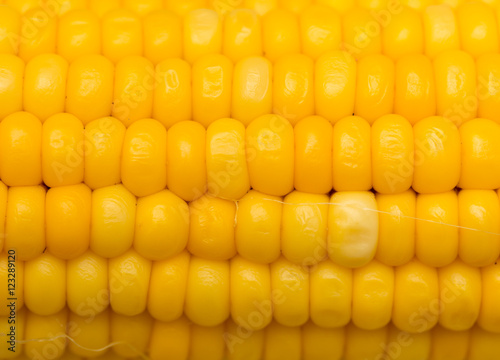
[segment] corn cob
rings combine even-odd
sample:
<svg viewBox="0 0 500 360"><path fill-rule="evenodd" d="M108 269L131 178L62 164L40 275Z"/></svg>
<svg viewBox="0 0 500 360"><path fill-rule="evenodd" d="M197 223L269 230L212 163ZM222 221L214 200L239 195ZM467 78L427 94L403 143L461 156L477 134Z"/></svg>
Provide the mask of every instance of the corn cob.
<svg viewBox="0 0 500 360"><path fill-rule="evenodd" d="M1 88L0 177L0 201L0 231L5 234L5 251L17 251L18 334L28 358L93 358L105 352L111 340L119 343L100 358L141 358L240 359L388 359L495 359L499 328L497 259L500 254L499 203L497 90L498 34L495 1L463 3L459 1L403 1L275 0L217 1L211 11L203 0L179 2L153 0L119 1L46 0L9 2L0 9L4 37L0 40ZM67 352L60 338L45 344L35 340L55 333L71 337ZM2 259L0 270L4 283L10 282L11 262ZM26 36L30 26L37 29L34 36Z"/></svg>

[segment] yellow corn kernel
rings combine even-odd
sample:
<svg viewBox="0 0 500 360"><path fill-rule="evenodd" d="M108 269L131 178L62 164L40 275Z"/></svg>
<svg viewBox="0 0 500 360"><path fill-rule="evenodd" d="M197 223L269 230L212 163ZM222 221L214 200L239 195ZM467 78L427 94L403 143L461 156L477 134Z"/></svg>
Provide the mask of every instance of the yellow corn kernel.
<svg viewBox="0 0 500 360"><path fill-rule="evenodd" d="M190 349L189 356L189 360L216 360L223 359L225 351L225 344L224 340L225 328L224 324L213 327L208 327L193 325L191 327Z"/></svg>
<svg viewBox="0 0 500 360"><path fill-rule="evenodd" d="M9 54L0 54L0 64L2 71L0 74L0 101L2 105L0 108L0 120L3 120L7 116L23 109L23 95L24 75L25 65L23 61L16 56Z"/></svg>
<svg viewBox="0 0 500 360"><path fill-rule="evenodd" d="M414 136L412 126L406 119L399 115L386 115L375 121L372 127L372 157L373 179L373 188L378 192L385 194L393 194L403 192L409 189L412 185L414 174Z"/></svg>
<svg viewBox="0 0 500 360"><path fill-rule="evenodd" d="M116 9L120 8L121 4L121 0L89 0L89 9L94 13L100 18L101 18L109 12Z"/></svg>
<svg viewBox="0 0 500 360"><path fill-rule="evenodd" d="M254 56L261 56L262 52L262 43L261 24L259 16L254 11L247 9L235 9L225 16L224 21L222 53L232 61L235 62L245 57Z"/></svg>
<svg viewBox="0 0 500 360"><path fill-rule="evenodd" d="M500 123L500 115L497 110L500 103L500 84L498 80L500 77L500 70L499 66L500 56L499 54L486 54L478 58L476 62L477 78L477 90L478 112L479 117L493 120L498 123Z"/></svg>
<svg viewBox="0 0 500 360"><path fill-rule="evenodd" d="M205 9L199 9L188 12L184 19L183 40L183 48L184 58L191 64L204 55L216 54L220 54L222 49L222 25L218 13L213 10Z"/></svg>
<svg viewBox="0 0 500 360"><path fill-rule="evenodd" d="M294 139L293 128L287 120L278 115L264 115L251 122L246 132L247 160L250 178L250 183L253 189L270 195L279 196L286 195L293 189L294 171Z"/></svg>
<svg viewBox="0 0 500 360"><path fill-rule="evenodd" d="M437 1L435 0L401 0L400 4L416 10L419 11L419 12L432 5Z"/></svg>
<svg viewBox="0 0 500 360"><path fill-rule="evenodd" d="M415 161L414 168L413 189L420 193L441 193L449 191L456 187L460 179L461 163L461 148L460 133L454 124L448 119L441 117L429 117L415 124L413 128L415 144Z"/></svg>
<svg viewBox="0 0 500 360"><path fill-rule="evenodd" d="M393 5L399 5L396 3L392 3L387 0L357 0L357 2L361 8L365 8L365 9L373 11L373 14L378 14L376 15L382 14L384 10L388 9L392 9L390 13L389 11L389 16L391 12L393 12L397 12L400 7L397 7ZM393 6L396 8L396 11L394 11ZM388 6L391 5L391 7Z"/></svg>
<svg viewBox="0 0 500 360"><path fill-rule="evenodd" d="M466 263L472 266L479 267L487 266L493 264L498 258L500 254L500 205L497 194L491 190L461 190L458 196L459 226L459 257Z"/></svg>
<svg viewBox="0 0 500 360"><path fill-rule="evenodd" d="M142 313L146 308L150 279L151 269L152 265L151 261L144 258L133 249L130 249L123 254L109 260L110 305L114 312L128 316L133 316ZM111 284L117 284L113 287Z"/></svg>
<svg viewBox="0 0 500 360"><path fill-rule="evenodd" d="M259 330L250 332L246 332L242 336L242 328L230 319L226 324L226 327L224 336L224 340L226 344L226 355L228 360L261 360L264 347L264 340L265 330Z"/></svg>
<svg viewBox="0 0 500 360"><path fill-rule="evenodd" d="M123 7L136 13L137 15L142 17L156 10L162 9L163 5L163 0L123 0Z"/></svg>
<svg viewBox="0 0 500 360"><path fill-rule="evenodd" d="M423 263L432 267L441 267L449 264L456 259L458 253L459 237L459 231L458 227L459 221L458 198L455 190L440 194L422 194L417 197L416 210L416 245L415 250L417 258Z"/></svg>
<svg viewBox="0 0 500 360"><path fill-rule="evenodd" d="M206 139L207 144L206 153L206 161L208 182L207 187L208 193L214 196L231 200L238 200L246 194L250 187L245 152L245 127L239 121L232 119L219 119L214 122L208 127Z"/></svg>
<svg viewBox="0 0 500 360"><path fill-rule="evenodd" d="M439 325L438 325L433 328L431 336L432 338L432 347L430 356L430 360L466 359L469 347L469 331L451 331L446 329Z"/></svg>
<svg viewBox="0 0 500 360"><path fill-rule="evenodd" d="M116 184L121 181L121 157L123 141L126 129L124 125L116 119L109 117L98 119L87 124L84 131L86 148L85 147L84 166L84 181L91 189L95 189Z"/></svg>
<svg viewBox="0 0 500 360"><path fill-rule="evenodd" d="M69 324L67 332L67 335L75 341L68 341L68 349L74 354L78 356L88 356L92 358L104 354L109 350L106 348L109 344L110 332L110 325L109 321L110 315L108 311L103 312L90 318L72 313L69 313Z"/></svg>
<svg viewBox="0 0 500 360"><path fill-rule="evenodd" d="M134 316L128 316L116 313L117 312L110 312L110 329L111 339L110 343L118 343L111 348L115 354L123 358L134 358L140 356L146 352L150 340L153 324L153 320L147 312Z"/></svg>
<svg viewBox="0 0 500 360"><path fill-rule="evenodd" d="M247 194L242 197L237 206L237 219L235 229L235 242L238 253L243 257L249 260L260 263L272 263L279 257L280 253L281 230L282 210L283 206L280 197L271 196L260 193L254 190L250 190Z"/></svg>
<svg viewBox="0 0 500 360"><path fill-rule="evenodd" d="M204 326L215 326L223 323L229 317L230 309L230 271L229 262L225 261L218 261L201 259L193 256L190 262L186 288L185 313L188 318L197 325Z"/></svg>
<svg viewBox="0 0 500 360"><path fill-rule="evenodd" d="M28 341L24 346L24 353L28 359L36 359L37 357L59 359L64 353L66 345L66 340L64 336L67 331L67 325L68 313L66 309L55 314L47 316L42 316L33 312L27 312L25 322L25 339L51 339L44 341Z"/></svg>
<svg viewBox="0 0 500 360"><path fill-rule="evenodd" d="M346 328L344 360L376 359L378 357L382 359L384 355L388 332L388 327L384 327L376 330L364 330L357 327L351 323Z"/></svg>
<svg viewBox="0 0 500 360"><path fill-rule="evenodd" d="M500 354L498 343L500 340L500 333L493 333L483 330L479 326L475 326L471 331L470 341L469 360L493 360L499 356Z"/></svg>
<svg viewBox="0 0 500 360"><path fill-rule="evenodd" d="M367 120L371 124L381 116L389 114L393 112L395 77L395 66L392 60L382 55L377 54L367 56L358 61L355 102L354 110L354 114L359 116Z"/></svg>
<svg viewBox="0 0 500 360"><path fill-rule="evenodd" d="M275 321L284 326L297 327L306 323L309 318L310 290L310 281L309 268L302 264L295 264L281 257L270 265L271 275L271 286L274 294L278 294L281 299L273 303L273 313Z"/></svg>
<svg viewBox="0 0 500 360"><path fill-rule="evenodd" d="M278 6L278 0L242 0L241 2L244 8L248 8L254 10L258 15L262 16L266 14L274 9Z"/></svg>
<svg viewBox="0 0 500 360"><path fill-rule="evenodd" d="M207 182L206 173L206 132L202 125L198 123L190 121L183 121L176 124L170 128L167 134L167 182L170 190L185 201L191 201L199 197L204 194Z"/></svg>
<svg viewBox="0 0 500 360"><path fill-rule="evenodd" d="M345 333L344 328L335 328L331 329L319 327L312 322L309 322L302 327L302 334L303 356L303 360L318 360L323 359L336 360L340 360L343 354L345 338Z"/></svg>
<svg viewBox="0 0 500 360"><path fill-rule="evenodd" d="M80 184L84 178L84 129L81 121L71 114L63 113L59 113L48 118L43 125L42 130L42 153L41 160L43 179L44 184L50 187L54 187Z"/></svg>
<svg viewBox="0 0 500 360"><path fill-rule="evenodd" d="M457 21L453 9L445 5L427 6L422 13L422 18L424 30L424 34L425 54L432 59L443 52L451 50L460 50L460 42Z"/></svg>
<svg viewBox="0 0 500 360"><path fill-rule="evenodd" d="M191 106L192 102L191 77L191 68L188 63L181 59L172 58L163 61L156 66L155 82L153 104L153 117L162 123L167 129L177 122L187 120L191 120L192 114Z"/></svg>
<svg viewBox="0 0 500 360"><path fill-rule="evenodd" d="M189 238L187 247L191 254L205 259L216 260L227 260L234 256L236 252L234 237L234 227L236 207L234 202L209 196L203 196L189 204L190 219Z"/></svg>
<svg viewBox="0 0 500 360"><path fill-rule="evenodd" d="M377 207L379 212L379 238L377 246L376 259L386 265L391 266L399 266L405 264L413 258L415 250L415 217L416 195L412 189L399 194L376 194Z"/></svg>
<svg viewBox="0 0 500 360"><path fill-rule="evenodd" d="M124 9L117 9L109 12L103 16L102 23L102 52L105 57L112 62L115 63L127 56L142 56L143 50L143 34L142 23L139 17L131 11Z"/></svg>
<svg viewBox="0 0 500 360"><path fill-rule="evenodd" d="M500 144L496 140L500 135L500 124L488 119L474 119L460 127L461 147L461 153L462 169L458 186L464 189L496 189L500 187Z"/></svg>
<svg viewBox="0 0 500 360"><path fill-rule="evenodd" d="M475 57L488 53L498 53L499 49L499 38L494 10L489 6L480 2L467 2L457 7L457 23L460 30L460 37L462 48L464 51Z"/></svg>
<svg viewBox="0 0 500 360"><path fill-rule="evenodd" d="M26 13L26 12L39 6L39 1L35 0L5 0L4 2L6 6L4 7L8 7L13 9L22 14Z"/></svg>
<svg viewBox="0 0 500 360"><path fill-rule="evenodd" d="M281 359L296 360L300 360L302 351L301 331L301 327L291 327L285 326L273 321L265 330L265 335L263 360L277 360Z"/></svg>
<svg viewBox="0 0 500 360"><path fill-rule="evenodd" d="M477 108L476 89L476 71L473 57L468 53L461 51L446 51L437 55L434 61L434 71L436 91L437 115L446 117L453 121L458 127L463 123L476 117Z"/></svg>
<svg viewBox="0 0 500 360"><path fill-rule="evenodd" d="M388 335L386 353L391 354L398 354L396 359L401 360L428 359L431 351L431 332L429 331L409 335L407 332L402 331L394 325L390 325Z"/></svg>
<svg viewBox="0 0 500 360"><path fill-rule="evenodd" d="M278 0L278 8L287 10L297 14L299 14L309 6L313 3L313 0Z"/></svg>
<svg viewBox="0 0 500 360"><path fill-rule="evenodd" d="M93 120L110 115L112 108L113 93L114 73L114 66L106 57L98 55L88 55L77 59L69 66L66 97L66 112L73 114L81 120L84 125Z"/></svg>
<svg viewBox="0 0 500 360"><path fill-rule="evenodd" d="M173 58L182 58L182 20L170 11L166 10L158 10L150 12L143 20L143 28L144 56L151 61L155 65L166 59Z"/></svg>
<svg viewBox="0 0 500 360"><path fill-rule="evenodd" d="M327 228L328 214L328 204L329 199L327 195L311 194L294 191L285 197L283 210L281 240L281 245L282 253L287 260L293 263L303 266L314 265L325 259L326 255Z"/></svg>
<svg viewBox="0 0 500 360"><path fill-rule="evenodd" d="M6 185L2 182L0 180L0 235L4 234L2 235L4 236L0 236L0 251L3 250L4 246L5 236L6 232L5 231L5 224L7 205L8 189ZM0 312L0 317L1 315L1 310Z"/></svg>
<svg viewBox="0 0 500 360"><path fill-rule="evenodd" d="M189 209L187 204L177 196L168 190L164 190L151 195L144 197L138 199L135 222L134 247L139 254L150 260L162 260L177 255L185 248L188 241L189 231Z"/></svg>
<svg viewBox="0 0 500 360"><path fill-rule="evenodd" d="M57 14L58 16L62 16L69 12L74 11L85 9L87 8L87 0L61 0L57 1L58 5L56 8ZM51 1L47 1L48 5Z"/></svg>
<svg viewBox="0 0 500 360"><path fill-rule="evenodd" d="M280 8L268 12L262 19L263 46L263 50L266 58L273 62L282 56L294 54L301 52L300 30L298 15Z"/></svg>
<svg viewBox="0 0 500 360"><path fill-rule="evenodd" d="M108 187L100 188L93 191L92 196L91 232L90 247L96 254L107 258L111 258L122 255L130 248L133 242L136 210L136 198L122 185L114 185Z"/></svg>
<svg viewBox="0 0 500 360"><path fill-rule="evenodd" d="M337 328L341 326L345 326L351 319L352 289L353 278L351 269L337 265L330 261L325 261L310 269L310 319L318 326L326 328Z"/></svg>
<svg viewBox="0 0 500 360"><path fill-rule="evenodd" d="M121 285L120 281L109 284L108 279L108 261L100 256L94 253L89 250L80 256L67 261L67 270L66 274L67 284L67 304L72 313L82 317L91 318L105 310L109 304L109 292L108 287L115 288Z"/></svg>
<svg viewBox="0 0 500 360"><path fill-rule="evenodd" d="M342 39L342 28L341 19L339 15L336 11L329 7L321 5L312 5L303 11L300 17L300 36L302 44L302 52L316 61L322 55L333 50L340 50Z"/></svg>
<svg viewBox="0 0 500 360"><path fill-rule="evenodd" d="M165 8L173 12L178 16L183 17L191 11L196 9L200 9L207 8L208 4L208 0L187 0L183 1L173 0L165 0Z"/></svg>
<svg viewBox="0 0 500 360"><path fill-rule="evenodd" d="M472 327L478 318L481 304L481 276L480 269L467 265L460 260L457 260L451 264L438 269L439 277L440 296L441 308L435 313L439 315L439 321L440 325L447 329L455 331L461 331L466 330Z"/></svg>
<svg viewBox="0 0 500 360"><path fill-rule="evenodd" d="M273 99L273 70L271 62L265 58L261 57L249 57L239 61L234 67L232 97L227 104L231 106L231 113L232 117L240 121L246 126L257 117L272 113Z"/></svg>
<svg viewBox="0 0 500 360"><path fill-rule="evenodd" d="M112 116L122 121L127 128L134 122L141 119L150 118L152 114L153 103L154 75L155 73L153 64L147 59L139 56L129 56L118 61L115 69L114 96L112 112Z"/></svg>
<svg viewBox="0 0 500 360"><path fill-rule="evenodd" d="M360 267L370 262L373 258L376 251L378 239L378 217L377 206L374 194L370 192L362 191L357 192L352 191L334 193L331 197L330 202L331 203L328 215L328 233L327 242L329 258L337 264L351 268Z"/></svg>
<svg viewBox="0 0 500 360"><path fill-rule="evenodd" d="M0 316L5 317L9 317L14 308L10 302L14 302L16 311L18 316L21 310L24 306L24 262L19 260L15 253L11 251L10 253L4 251L0 256L0 281L7 286L0 290L1 297L0 306L1 304L0 312ZM14 273L15 277L14 292L16 300L8 300L12 298L11 292L13 285L7 285L14 281L8 279L13 279L13 275L8 275ZM8 265L15 263L15 265ZM15 269L10 271L9 269ZM0 324L4 324L1 321Z"/></svg>
<svg viewBox="0 0 500 360"><path fill-rule="evenodd" d="M57 27L58 19L53 15L40 8L34 8L24 13L21 18L21 28L18 54L21 59L27 62L37 55L44 54L51 54L56 53L57 31Z"/></svg>
<svg viewBox="0 0 500 360"><path fill-rule="evenodd" d="M121 176L124 186L136 196L141 197L151 195L164 189L167 184L167 131L158 121L151 119L143 119L135 122L126 130L123 145L121 164Z"/></svg>
<svg viewBox="0 0 500 360"><path fill-rule="evenodd" d="M435 87L433 69L431 61L428 57L419 54L417 55L407 55L400 58L396 63L394 112L408 119L412 125L425 118L436 114Z"/></svg>
<svg viewBox="0 0 500 360"><path fill-rule="evenodd" d="M0 172L2 176L2 181L8 186L17 186L36 185L41 183L42 179L41 154L42 130L42 124L36 117L26 112L18 112L6 117L0 124Z"/></svg>
<svg viewBox="0 0 500 360"><path fill-rule="evenodd" d="M342 33L343 31L343 45L346 50L358 60L368 55L382 53L382 41L381 34L382 30L380 25L372 16L368 10L358 7L356 7L347 12L342 18L343 24Z"/></svg>
<svg viewBox="0 0 500 360"><path fill-rule="evenodd" d="M484 329L491 332L500 333L500 313L498 303L500 300L500 268L497 260L493 265L481 268L482 282L482 291L480 313L479 312L478 324Z"/></svg>
<svg viewBox="0 0 500 360"><path fill-rule="evenodd" d="M282 298L283 294L278 294L276 289L271 290L271 271L268 265L256 263L247 260L240 256L235 256L230 263L230 304L231 316L236 325L251 332L263 329L269 325L273 317L273 305L276 310L276 301L279 295Z"/></svg>
<svg viewBox="0 0 500 360"><path fill-rule="evenodd" d="M192 86L193 120L199 122L206 128L214 121L221 118L226 118L230 116L232 90L233 66L230 60L223 55L217 54L211 54L200 58L193 64L192 75L193 79Z"/></svg>
<svg viewBox="0 0 500 360"><path fill-rule="evenodd" d="M149 312L155 319L168 322L177 320L183 315L186 288L190 258L190 254L186 251L184 251L174 257L164 260L154 261L152 264L151 277L150 281L147 307Z"/></svg>
<svg viewBox="0 0 500 360"><path fill-rule="evenodd" d="M316 5L317 4L324 5L332 8L342 15L354 7L355 3L355 0L315 0Z"/></svg>
<svg viewBox="0 0 500 360"><path fill-rule="evenodd" d="M308 193L319 194L327 194L332 188L332 127L326 119L318 116L310 116L303 119L296 124L294 128L295 155L294 164L294 186L297 190Z"/></svg>
<svg viewBox="0 0 500 360"><path fill-rule="evenodd" d="M93 12L89 10L77 10L66 13L59 21L57 44L57 52L70 63L81 56L101 53L101 28L98 16Z"/></svg>
<svg viewBox="0 0 500 360"><path fill-rule="evenodd" d="M392 313L394 289L394 269L375 260L363 267L353 270L353 297L352 318L353 324L360 328L368 330L373 330L384 327L390 322Z"/></svg>
<svg viewBox="0 0 500 360"><path fill-rule="evenodd" d="M393 324L401 330L412 334L425 332L433 328L437 322L440 309L439 302L440 286L437 269L424 265L415 259L403 265L395 268L394 297L394 305L392 315Z"/></svg>
<svg viewBox="0 0 500 360"><path fill-rule="evenodd" d="M337 191L359 191L370 190L372 187L371 130L370 126L366 120L356 116L349 116L337 122L333 128L333 139L332 143L333 153L333 188Z"/></svg>
<svg viewBox="0 0 500 360"><path fill-rule="evenodd" d="M355 59L348 53L344 51L333 51L325 54L317 59L315 67L315 105L317 114L324 117L333 124L345 117L353 114L356 100L355 94L356 90L357 65Z"/></svg>
<svg viewBox="0 0 500 360"><path fill-rule="evenodd" d="M417 11L410 8L403 8L401 12L392 15L390 21L383 31L382 36L382 45L384 54L395 61L406 55L422 54L424 51L424 32L421 17Z"/></svg>
<svg viewBox="0 0 500 360"><path fill-rule="evenodd" d="M314 62L309 58L301 54L287 55L282 57L275 62L273 70L274 74L272 96L273 94L273 112L281 115L290 121L294 125L301 119L314 114Z"/></svg>
<svg viewBox="0 0 500 360"><path fill-rule="evenodd" d="M72 259L81 255L88 249L90 240L91 194L91 190L84 184L78 184L78 185L59 187L49 189L46 196L46 237L47 249L55 256L61 259Z"/></svg>
<svg viewBox="0 0 500 360"><path fill-rule="evenodd" d="M54 54L43 54L33 58L26 66L24 77L23 100L24 110L29 112L36 116L43 122L49 117L53 115L64 111L66 92L66 86L68 67L68 63L61 56Z"/></svg>
<svg viewBox="0 0 500 360"><path fill-rule="evenodd" d="M180 319L170 322L155 321L152 330L148 353L152 360L159 360L167 358L176 359L183 359L188 358L189 353L190 331L190 323L184 318L180 318Z"/></svg>
<svg viewBox="0 0 500 360"><path fill-rule="evenodd" d="M12 324L9 323L9 316L2 316L0 319L0 339L6 345L0 349L0 356L4 359L11 359L16 358L21 359L20 354L24 353L24 345L19 342L15 342L25 338L25 326L26 312L17 308L16 311L15 328L13 331L11 328ZM14 352L10 348L15 345Z"/></svg>
<svg viewBox="0 0 500 360"><path fill-rule="evenodd" d="M26 187L12 187L8 189L5 229L5 249L10 250L12 249L16 251L16 256L22 261L33 259L43 253L46 245L45 234L45 189L41 186L32 186Z"/></svg>
<svg viewBox="0 0 500 360"><path fill-rule="evenodd" d="M21 26L21 16L13 7L9 6L0 6L0 27L2 34L0 37L0 54L10 54L17 55L19 47Z"/></svg>
<svg viewBox="0 0 500 360"><path fill-rule="evenodd" d="M50 315L55 314L63 309L66 303L66 262L49 253L44 253L34 259L25 262L24 287L24 293L25 303L30 311L39 315Z"/></svg>

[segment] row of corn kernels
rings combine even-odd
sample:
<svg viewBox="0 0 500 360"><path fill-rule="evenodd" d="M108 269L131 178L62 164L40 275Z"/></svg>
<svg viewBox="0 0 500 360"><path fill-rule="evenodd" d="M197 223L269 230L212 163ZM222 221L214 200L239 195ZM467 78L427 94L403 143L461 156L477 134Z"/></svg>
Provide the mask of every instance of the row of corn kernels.
<svg viewBox="0 0 500 360"><path fill-rule="evenodd" d="M129 9L114 9L100 18L98 13L88 10L70 11L59 19L54 7L47 6L31 10L22 15L17 13L14 7L0 7L1 28L6 35L0 42L0 53L18 54L23 60L28 61L34 56L45 53L58 53L70 62L83 55L102 54L114 62L128 55L143 55L155 63L171 57L183 57L191 64L202 55L220 53L235 61L247 56L265 56L274 61L283 55L301 52L314 59L332 50L347 50L358 59L371 54L384 54L395 60L407 55L424 54L433 57L446 50L463 50L475 57L488 53L498 53L500 49L500 39L497 21L500 11L479 1L462 3L455 11L447 5L430 6L421 12L405 7L396 0L391 0L384 10L369 10L357 6L341 16L336 10L324 5L307 6L298 14L282 9L274 9L260 19L257 12L246 9L229 10L226 16L209 9L200 9L189 12L183 19L166 10L153 11L143 18ZM221 2L238 0L218 0Z"/></svg>
<svg viewBox="0 0 500 360"><path fill-rule="evenodd" d="M142 257L133 249L122 255L108 260L90 252L67 262L47 253L27 262L16 262L16 308L21 309L24 305L32 312L39 315L54 315L67 306L79 316L102 313L110 306L114 312L128 316L138 315L147 310L153 318L163 321L173 321L184 315L195 324L205 326L216 326L231 318L241 327L251 331L264 329L273 319L284 326L300 326L311 320L315 325L327 328L343 327L351 321L360 328L370 330L382 328L392 321L399 329L411 333L420 333L431 329L438 324L452 331L466 331L477 323L487 331L500 333L500 310L497 305L500 300L500 268L495 265L479 268L470 266L458 260L442 268L429 267L415 259L404 265L392 268L376 261L352 270L325 260L313 267L299 266L281 258L269 265L254 263L237 256L228 261L205 260L184 252L171 259L151 262ZM9 297L7 293L2 302L1 316L9 316ZM6 255L2 255L2 277L6 279Z"/></svg>
<svg viewBox="0 0 500 360"><path fill-rule="evenodd" d="M356 6L368 10L382 10L397 7L401 5L420 11L431 5L439 5L444 4L455 9L465 1L463 0L400 0L396 1L384 0L373 1L369 0L224 0L220 1L198 0L185 0L181 2L174 0L54 0L0 0L0 4L5 4L23 14L30 10L41 7L48 9L57 16L61 16L72 10L88 9L102 17L109 11L124 8L132 11L141 17L156 10L165 9L171 11L180 16L184 16L192 10L212 7L223 14L238 8L251 9L262 15L277 8L288 10L298 14L311 5L315 4L329 6L341 14L349 11ZM480 0L484 3L494 7L498 4L498 0Z"/></svg>
<svg viewBox="0 0 500 360"><path fill-rule="evenodd" d="M85 124L98 118L112 115L128 126L136 120L153 117L168 128L177 122L184 120L194 120L206 127L219 118L232 117L246 125L259 116L271 113L281 114L294 125L301 119L314 114L322 116L333 123L346 116L357 115L372 123L381 116L394 113L405 117L413 124L424 118L435 115L445 116L458 125L476 117L483 117L500 122L500 54L484 55L476 61L465 52L445 51L433 61L422 55L404 57L396 63L382 55L371 55L357 62L346 52L339 51L326 54L315 63L305 55L298 54L284 56L273 65L264 57L247 57L234 64L223 55L208 55L201 58L192 66L180 59L165 60L155 67L149 60L141 57L127 57L114 66L108 59L99 55L85 56L69 65L60 55L48 54L37 56L25 65L20 58L7 54L0 55L0 65L3 69L0 79L0 100L4 105L0 111L0 120L19 110L30 111L43 121L52 115L65 111L76 116Z"/></svg>
<svg viewBox="0 0 500 360"><path fill-rule="evenodd" d="M490 333L478 327L465 331L450 331L440 326L419 334L408 334L391 325L375 330L363 330L352 324L334 329L321 328L310 322L300 327L288 327L272 321L265 329L254 331L245 331L232 321L213 327L205 327L193 324L184 318L169 322L154 320L146 313L130 317L107 311L98 315L90 314L82 316L64 310L54 315L42 316L24 310L18 314L16 339L28 341L16 344L16 353L8 352L6 345L0 349L0 357L5 360L15 358L22 360L50 359L73 360L93 359L100 360L144 359L146 354L153 360L163 360L167 358L173 360L236 360L240 359L255 360L342 360L384 359L405 360L443 360L456 359L479 360L496 360L500 354L498 345L500 334ZM0 326L3 334L9 334L8 318L3 316L0 320ZM1 335L2 343L9 342L9 337ZM51 339L46 341L29 341L36 339ZM68 336L71 341L63 337Z"/></svg>
<svg viewBox="0 0 500 360"><path fill-rule="evenodd" d="M102 188L91 192L85 184L50 189L47 194L42 186L8 188L1 184L1 233L5 233L5 249L17 249L18 260L30 260L43 253L44 249L61 259L73 259L81 255L89 248L98 255L107 258L121 256L132 247L148 260L163 260L178 254L186 248L194 255L208 260L227 260L238 254L249 260L266 264L273 263L281 254L295 264L314 265L328 256L336 264L352 268L364 266L374 258L389 266L403 266L415 256L426 265L436 267L447 266L458 257L471 266L487 266L493 264L500 254L500 207L497 194L490 190L462 190L458 195L453 191L441 194L417 195L412 191L394 195L374 195L370 192L339 192L330 196L293 192L284 198L268 196L252 190L237 203L209 196L204 196L188 204L167 190L137 200L124 186L118 185Z"/></svg>
<svg viewBox="0 0 500 360"><path fill-rule="evenodd" d="M307 193L326 194L332 191L366 191L372 189L382 194L395 194L407 191L411 187L420 194L444 193L455 188L492 190L500 188L500 144L496 139L500 138L500 124L486 119L473 119L457 129L449 120L441 117L432 117L422 120L413 127L400 115L387 115L377 119L371 127L367 121L355 116L346 117L332 126L325 118L314 116L303 119L293 128L284 118L274 115L265 115L256 119L246 128L235 119L220 119L211 124L206 131L198 122L183 121L176 124L167 131L158 121L150 119L138 120L126 129L117 119L107 117L93 121L84 126L74 115L62 113L52 116L42 124L35 116L25 112L18 112L7 117L0 124L0 177L7 186L33 186L42 183L49 187L73 185L85 182L92 190L122 182L132 194L139 197L148 196L167 188L185 201L195 200L207 192L213 196L233 200L240 200L250 188L272 196L285 196L294 189Z"/></svg>

